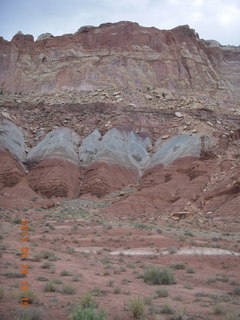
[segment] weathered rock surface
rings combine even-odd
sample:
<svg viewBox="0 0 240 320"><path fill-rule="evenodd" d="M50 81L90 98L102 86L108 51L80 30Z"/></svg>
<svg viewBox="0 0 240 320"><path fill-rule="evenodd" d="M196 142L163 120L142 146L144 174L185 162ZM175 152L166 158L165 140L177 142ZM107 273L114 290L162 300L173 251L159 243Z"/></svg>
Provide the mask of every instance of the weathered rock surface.
<svg viewBox="0 0 240 320"><path fill-rule="evenodd" d="M85 138L83 140L80 146L79 151L79 161L81 166L89 166L93 161L98 151L100 142L99 141L102 137L101 133L96 129L89 135Z"/></svg>
<svg viewBox="0 0 240 320"><path fill-rule="evenodd" d="M186 26L181 26L168 31L141 27L137 23L125 22L103 24L98 27L89 27L80 28L78 32L73 35L66 35L59 37L41 37L41 41L35 41L31 35L16 34L10 42L0 38L0 87L15 92L51 92L59 90L92 90L98 88L105 88L120 87L134 90L148 86L165 88L175 93L188 92L195 92L207 95L216 95L233 99L239 96L240 47L231 47L213 46L209 43L199 39L195 31Z"/></svg>
<svg viewBox="0 0 240 320"><path fill-rule="evenodd" d="M117 213L126 212L133 215L138 214L155 214L160 215L172 212L185 211L184 209L189 201L195 202L201 195L201 192L208 182L210 178L212 170L213 160L202 162L193 157L185 157L174 161L173 163L165 167L161 165L157 165L147 170L141 180L137 191L124 199L115 203L108 211Z"/></svg>
<svg viewBox="0 0 240 320"><path fill-rule="evenodd" d="M147 146L144 142L141 137L135 134L131 128L114 128L108 131L103 137L100 143L98 150L94 159L95 162L99 162L112 163L120 165L125 167L129 167L135 169L139 169L144 168L144 166L149 157L147 150L146 151Z"/></svg>
<svg viewBox="0 0 240 320"><path fill-rule="evenodd" d="M12 122L7 120L2 120L0 126L0 190L6 187L12 187L22 180L25 176L25 172L23 164L21 163L25 161L25 146L24 137L21 129Z"/></svg>
<svg viewBox="0 0 240 320"><path fill-rule="evenodd" d="M137 171L129 167L122 166L115 163L99 162L94 163L86 170L81 188L81 194L85 194L88 193L100 197L112 192L113 191L121 189L126 185L135 184L138 182L139 175Z"/></svg>
<svg viewBox="0 0 240 320"><path fill-rule="evenodd" d="M30 171L27 178L29 182L30 187L36 192L48 198L54 197L58 197L71 198L78 196L79 191L80 179L80 171L78 166L72 162L61 159L55 158L47 159L41 162Z"/></svg>
<svg viewBox="0 0 240 320"><path fill-rule="evenodd" d="M56 129L49 133L47 135L40 143L29 152L28 157L28 163L30 168L33 167L28 175L29 182L32 189L49 198L54 197L75 197L78 193L80 180L80 173L78 165L78 156L77 149L80 138L71 129L63 127Z"/></svg>
<svg viewBox="0 0 240 320"><path fill-rule="evenodd" d="M161 164L165 166L169 164L180 158L189 157L194 157L199 158L201 154L207 152L210 146L210 141L209 137L205 136L194 135L184 134L180 134L182 135L175 136L164 142L160 138L158 141L157 149L151 158L148 164L148 168Z"/></svg>
<svg viewBox="0 0 240 320"><path fill-rule="evenodd" d="M17 126L12 122L8 120L2 120L0 124L0 144L1 148L7 150L14 158L20 162L24 162L25 160L26 155L25 150L26 148L22 129Z"/></svg>
<svg viewBox="0 0 240 320"><path fill-rule="evenodd" d="M80 158L91 160L88 162L93 164L86 171L82 186L82 193L91 193L95 195L102 196L113 191L121 188L129 184L133 184L137 183L140 173L149 157L148 153L146 149L149 142L145 137L146 144L142 138L134 133L131 128L123 127L121 128L114 128L108 131L100 140L101 136L99 132L95 131L83 141L83 143L80 149Z"/></svg>
<svg viewBox="0 0 240 320"><path fill-rule="evenodd" d="M27 159L29 165L35 164L47 159L61 159L69 161L78 164L78 158L77 149L80 139L77 134L70 129L65 127L63 127L54 130L47 134L47 136L35 147L29 152Z"/></svg>
<svg viewBox="0 0 240 320"><path fill-rule="evenodd" d="M25 176L25 173L22 166L13 158L9 152L5 150L0 146L0 191L5 187L12 187L22 180Z"/></svg>

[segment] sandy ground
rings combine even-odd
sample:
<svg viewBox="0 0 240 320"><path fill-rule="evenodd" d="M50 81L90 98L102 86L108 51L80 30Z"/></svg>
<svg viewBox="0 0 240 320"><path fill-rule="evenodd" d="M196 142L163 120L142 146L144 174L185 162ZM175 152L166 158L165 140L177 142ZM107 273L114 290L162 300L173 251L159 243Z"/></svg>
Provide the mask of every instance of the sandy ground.
<svg viewBox="0 0 240 320"><path fill-rule="evenodd" d="M212 219L204 220L199 224L191 217L176 222L165 216L157 220L153 219L148 222L136 216L134 220L112 215L108 217L101 208L97 209L96 202L93 210L71 209L71 201L48 210L38 209L1 211L1 318L6 320L19 319L19 315L23 307L20 307L21 283L25 281L29 282L29 291L34 291L35 299L30 307L40 311L43 320L54 319L67 320L82 296L91 291L99 307L107 311L107 320L120 320L134 319L127 306L129 299L140 296L145 298L145 319L210 319L240 319L240 297L239 244L240 240L239 225L234 221L226 222ZM144 270L152 266L169 267L175 275L176 283L171 285L150 285L144 282L142 277ZM29 241L21 241L21 221L29 220ZM56 281L54 292L46 292L44 288L49 280ZM21 264L28 264L28 273L25 278L19 278ZM161 313L161 306L167 303L175 313L171 314ZM20 256L23 244L29 249L29 257L25 260ZM168 297L157 297L156 291L164 287L168 293ZM66 294L65 285L75 289L74 294Z"/></svg>

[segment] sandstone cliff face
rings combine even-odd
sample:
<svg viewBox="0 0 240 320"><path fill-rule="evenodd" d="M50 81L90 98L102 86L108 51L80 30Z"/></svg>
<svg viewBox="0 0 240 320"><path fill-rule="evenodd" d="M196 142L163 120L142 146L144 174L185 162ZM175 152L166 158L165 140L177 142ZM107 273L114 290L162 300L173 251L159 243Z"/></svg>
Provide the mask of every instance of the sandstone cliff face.
<svg viewBox="0 0 240 320"><path fill-rule="evenodd" d="M187 92L196 92L205 94L216 95L233 98L239 95L240 47L224 47L200 40L195 31L186 26L181 26L168 31L141 27L137 23L125 22L121 22L113 24L109 23L94 27L80 28L78 32L58 37L41 37L35 42L31 35L16 34L10 43L0 37L0 87L15 92L50 92L62 90L92 90L98 88L121 87L127 91L149 86L162 87L176 93Z"/></svg>

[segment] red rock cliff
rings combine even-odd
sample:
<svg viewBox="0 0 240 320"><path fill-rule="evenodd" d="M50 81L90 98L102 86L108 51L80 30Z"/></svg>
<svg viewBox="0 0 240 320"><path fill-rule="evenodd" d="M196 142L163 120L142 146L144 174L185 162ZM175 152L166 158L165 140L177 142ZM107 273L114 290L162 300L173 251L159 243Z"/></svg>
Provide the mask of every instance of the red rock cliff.
<svg viewBox="0 0 240 320"><path fill-rule="evenodd" d="M92 90L97 88L118 87L133 89L149 86L163 87L177 93L188 92L195 92L232 98L239 96L240 74L240 47L222 47L215 42L200 40L197 33L187 26L181 26L168 31L142 27L135 23L125 22L103 24L98 27L82 27L74 34L69 34L58 37L42 37L42 40L35 41L31 35L16 34L10 43L0 37L0 86L4 90L9 90L15 92L49 92L61 90Z"/></svg>

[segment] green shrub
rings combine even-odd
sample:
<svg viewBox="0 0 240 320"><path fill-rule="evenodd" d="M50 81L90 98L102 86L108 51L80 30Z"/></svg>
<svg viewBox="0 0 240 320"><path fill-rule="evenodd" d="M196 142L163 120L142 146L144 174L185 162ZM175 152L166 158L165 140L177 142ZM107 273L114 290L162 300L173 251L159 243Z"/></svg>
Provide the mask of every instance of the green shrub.
<svg viewBox="0 0 240 320"><path fill-rule="evenodd" d="M63 285L62 292L62 293L72 295L76 293L76 290L73 286L69 285L65 285L64 287Z"/></svg>
<svg viewBox="0 0 240 320"><path fill-rule="evenodd" d="M163 304L160 309L160 312L163 314L174 314L175 312L175 310L168 304Z"/></svg>
<svg viewBox="0 0 240 320"><path fill-rule="evenodd" d="M106 318L106 314L104 310L95 311L92 307L86 308L85 308L81 305L79 305L75 310L73 314L71 315L70 319L73 320L105 320Z"/></svg>
<svg viewBox="0 0 240 320"><path fill-rule="evenodd" d="M55 285L53 281L48 281L45 286L44 289L45 292L55 292L57 290Z"/></svg>
<svg viewBox="0 0 240 320"><path fill-rule="evenodd" d="M166 268L161 270L159 267L151 267L145 271L143 276L144 282L155 285L162 285L160 284L167 285L173 284L175 283L175 279L174 275L170 269Z"/></svg>
<svg viewBox="0 0 240 320"><path fill-rule="evenodd" d="M136 297L129 300L128 305L128 309L131 313L134 318L136 319L140 319L144 316L145 312L145 304L144 300L140 297Z"/></svg>
<svg viewBox="0 0 240 320"><path fill-rule="evenodd" d="M72 276L72 273L66 270L64 270L61 272L61 276Z"/></svg>
<svg viewBox="0 0 240 320"><path fill-rule="evenodd" d="M39 255L41 257L39 258L47 259L51 261L59 260L58 259L58 258L55 254L54 252L48 251L41 251Z"/></svg>
<svg viewBox="0 0 240 320"><path fill-rule="evenodd" d="M97 306L95 305L97 305L94 297L92 293L86 293L80 300L80 305L85 308L93 308Z"/></svg>
<svg viewBox="0 0 240 320"><path fill-rule="evenodd" d="M191 274L195 273L195 270L191 268L187 268L186 272Z"/></svg>
<svg viewBox="0 0 240 320"><path fill-rule="evenodd" d="M154 296L155 298L166 297L168 296L168 290L163 288L159 288L161 289L156 290Z"/></svg>
<svg viewBox="0 0 240 320"><path fill-rule="evenodd" d="M61 284L64 282L62 280L57 278L57 279L52 280L53 283L56 284Z"/></svg>
<svg viewBox="0 0 240 320"><path fill-rule="evenodd" d="M179 262L177 263L176 263L170 266L172 268L177 270L181 270L185 269L185 264L180 262Z"/></svg>

